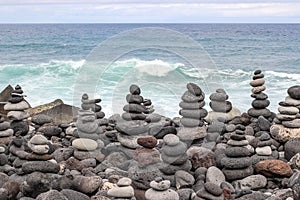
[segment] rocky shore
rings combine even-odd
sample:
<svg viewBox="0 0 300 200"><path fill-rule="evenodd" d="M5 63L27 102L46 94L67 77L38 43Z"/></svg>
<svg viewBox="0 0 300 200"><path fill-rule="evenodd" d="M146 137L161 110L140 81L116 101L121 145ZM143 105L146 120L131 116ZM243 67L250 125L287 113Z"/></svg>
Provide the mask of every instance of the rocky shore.
<svg viewBox="0 0 300 200"><path fill-rule="evenodd" d="M221 88L209 95L209 103L205 102L205 95L201 88L194 83L188 83L178 108L180 116L172 119L155 112L155 108L150 99L143 98L141 89L136 85L131 85L125 98L127 103L123 106L124 113L106 117L101 106L101 99L90 99L87 93L82 95L81 108L66 105L59 100L32 109L21 86L7 87L0 95L0 200L11 200L15 199L28 200L34 199L43 200L136 200L279 200L300 200L300 85L287 88L287 96L278 104L278 111L273 112L268 109L270 103L265 85L264 75L261 70L256 70L253 75L253 80L249 80L249 97L253 97L253 101L247 113L242 113L236 108L225 90ZM212 109L208 112L205 108L206 103Z"/></svg>

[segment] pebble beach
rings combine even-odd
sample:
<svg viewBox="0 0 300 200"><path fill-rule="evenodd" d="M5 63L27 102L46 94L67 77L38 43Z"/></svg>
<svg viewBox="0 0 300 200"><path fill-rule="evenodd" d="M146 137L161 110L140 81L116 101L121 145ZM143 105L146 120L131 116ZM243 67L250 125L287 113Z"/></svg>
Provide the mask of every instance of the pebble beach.
<svg viewBox="0 0 300 200"><path fill-rule="evenodd" d="M82 94L79 107L65 104L60 100L34 107L27 100L26 88L21 85L9 86L0 94L0 199L43 200L91 200L225 200L300 200L300 85L290 85L277 106L278 110L269 110L270 100L268 95L267 80L262 70L254 70L248 83L249 98L251 102L246 112L242 112L234 106L235 102L229 100L229 95L222 87L206 95L200 85L191 82L184 85L185 89L177 108L180 117L168 117L156 112L154 103L146 96L138 85L132 84L128 86L123 113L107 116L101 105L102 100L90 98L88 94Z"/></svg>

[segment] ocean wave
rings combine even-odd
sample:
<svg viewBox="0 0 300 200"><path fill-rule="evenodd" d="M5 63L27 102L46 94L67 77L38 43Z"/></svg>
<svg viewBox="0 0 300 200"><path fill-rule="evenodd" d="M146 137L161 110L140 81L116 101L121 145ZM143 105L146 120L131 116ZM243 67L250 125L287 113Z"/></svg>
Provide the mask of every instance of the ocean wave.
<svg viewBox="0 0 300 200"><path fill-rule="evenodd" d="M168 73L177 69L178 68L186 66L182 63L172 63L164 61L159 59L149 60L143 60L135 58L130 58L132 59L120 60L122 61L117 61L112 65L114 69L115 68L122 67L129 68L133 67L138 70L138 72L153 76L162 77L167 76Z"/></svg>
<svg viewBox="0 0 300 200"><path fill-rule="evenodd" d="M268 76L272 76L287 79L285 78L289 79L296 80L294 81L300 82L300 74L298 74L294 73L294 74L283 72L270 71L266 71L266 75Z"/></svg>

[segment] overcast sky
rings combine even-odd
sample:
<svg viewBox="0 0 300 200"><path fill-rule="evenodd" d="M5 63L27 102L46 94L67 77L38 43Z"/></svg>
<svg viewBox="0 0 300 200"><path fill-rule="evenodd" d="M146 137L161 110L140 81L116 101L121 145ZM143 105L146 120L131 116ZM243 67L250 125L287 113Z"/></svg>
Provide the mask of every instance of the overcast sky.
<svg viewBox="0 0 300 200"><path fill-rule="evenodd" d="M197 0L156 0L152 1L146 0L0 0L0 23L213 23L211 22L223 23L300 23L300 0Z"/></svg>

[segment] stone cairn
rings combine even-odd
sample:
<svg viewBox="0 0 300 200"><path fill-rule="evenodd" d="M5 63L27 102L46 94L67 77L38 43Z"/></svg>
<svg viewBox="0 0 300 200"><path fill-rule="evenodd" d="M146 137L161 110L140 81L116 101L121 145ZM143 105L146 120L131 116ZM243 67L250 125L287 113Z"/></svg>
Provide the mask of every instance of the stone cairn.
<svg viewBox="0 0 300 200"><path fill-rule="evenodd" d="M276 121L278 124L282 124L284 127L289 128L300 128L300 116L299 112L300 102L300 96L299 94L300 90L300 86L294 86L288 89L288 96L284 99L286 100L279 103L279 109L278 107L279 114L276 115L277 121Z"/></svg>
<svg viewBox="0 0 300 200"><path fill-rule="evenodd" d="M209 104L212 110L213 111L210 111L205 119L208 123L212 123L212 122L217 120L222 119L221 121L228 122L230 121L241 114L239 110L238 109L233 107L231 102L229 101L228 100L229 96L226 93L224 89L217 89L216 92L211 94L210 97L211 102Z"/></svg>
<svg viewBox="0 0 300 200"><path fill-rule="evenodd" d="M158 177L154 180L150 182L150 186L151 188L146 191L145 196L146 200L171 200L169 199L175 200L179 200L179 195L174 190L170 189L171 183L169 180L163 180L163 178L159 177Z"/></svg>
<svg viewBox="0 0 300 200"><path fill-rule="evenodd" d="M93 100L89 100L87 99L87 95L84 94L82 97L82 107L83 108L78 111L78 117L76 123L77 131L74 132L74 137L78 137L72 141L72 146L76 149L74 152L74 157L75 157L80 160L85 159L90 157L95 158L100 158L98 157L102 154L101 150L104 146L103 142L99 139L99 135L103 132L101 128L98 124L96 120L96 114L92 111L91 106L96 102ZM88 106L88 103L90 103L90 106ZM100 156L101 157L100 161L102 158L102 156Z"/></svg>
<svg viewBox="0 0 300 200"><path fill-rule="evenodd" d="M237 126L235 132L230 137L230 141L229 139L227 143L228 147L225 150L225 157L221 159L221 164L224 168L222 170L226 178L226 180L231 181L244 178L253 174L253 170L251 158L250 157L251 153L247 146L249 143L246 139L244 131L245 127L241 126Z"/></svg>
<svg viewBox="0 0 300 200"><path fill-rule="evenodd" d="M254 108L250 108L248 111L248 115L254 118L259 118L257 117L262 116L267 119L271 116L271 112L267 107L269 106L270 102L268 99L268 95L263 92L267 89L266 88L264 85L265 81L264 78L264 74L260 71L262 70L256 70L254 73L253 79L250 83L251 86L253 87L251 91L252 91L251 97L255 98L254 99L252 102L252 107Z"/></svg>
<svg viewBox="0 0 300 200"><path fill-rule="evenodd" d="M256 154L251 157L253 164L254 165L260 161L264 160L268 160L277 159L278 157L278 152L276 147L274 146L273 145L273 140L268 132L264 131L260 131L255 134L255 139L250 142L253 143L254 140L255 145L251 145L255 148L255 152Z"/></svg>
<svg viewBox="0 0 300 200"><path fill-rule="evenodd" d="M60 168L56 161L51 158L53 158L51 154L53 152L53 148L51 143L43 135L38 134L34 136L28 141L27 145L29 148L29 152L26 157L27 161L26 162L22 164L22 171L27 174L32 173L37 171L45 173L58 173L60 169Z"/></svg>
<svg viewBox="0 0 300 200"><path fill-rule="evenodd" d="M133 160L130 164L128 171L128 177L131 178L135 187L144 190L149 188L150 181L148 180L152 180L156 177L154 176L159 176L163 174L159 171L159 165L161 161L160 154L160 152L155 148L158 143L157 139L153 136L142 136L137 139L137 143L141 146L134 150L134 153Z"/></svg>
<svg viewBox="0 0 300 200"><path fill-rule="evenodd" d="M208 125L206 138L205 138L203 146L207 148L212 149L214 148L218 139L225 131L225 122L227 122L228 117L226 117L226 114L232 111L233 107L232 108L232 103L227 99L229 98L224 89L217 89L216 92L211 94L210 97L211 102L209 104L212 110L213 110L210 114L210 116L212 112L216 114L216 116L220 116L217 118L212 118L209 125Z"/></svg>
<svg viewBox="0 0 300 200"><path fill-rule="evenodd" d="M291 86L287 91L288 95L285 99L285 100L280 102L278 110L279 112L274 120L275 124L271 126L270 130L272 137L281 142L285 142L291 139L298 138L300 137L298 133L299 133L300 125L300 115L299 111L300 107L300 86Z"/></svg>
<svg viewBox="0 0 300 200"><path fill-rule="evenodd" d="M102 110L101 112L102 108L100 105L97 104L101 102L101 99L89 99L89 96L87 94L83 94L82 96L81 103L82 103L81 105L82 109L87 110L93 110L91 111L95 112L96 116L97 119L101 119L105 117L105 114Z"/></svg>
<svg viewBox="0 0 300 200"><path fill-rule="evenodd" d="M177 134L179 138L183 141L191 141L202 139L206 136L206 128L204 123L204 119L207 115L207 111L203 108L205 104L204 97L205 99L205 95L204 93L199 86L193 83L188 83L187 86L187 90L183 95L181 98L182 100L179 105L181 109L178 113L183 117L179 120L183 126L184 127L179 127L177 130Z"/></svg>
<svg viewBox="0 0 300 200"><path fill-rule="evenodd" d="M0 114L0 144L7 145L8 145L9 142L12 141L14 132L13 129L10 128L10 123L6 121L5 121L4 117Z"/></svg>
<svg viewBox="0 0 300 200"><path fill-rule="evenodd" d="M107 191L107 195L113 199L116 200L128 199L129 200L136 200L136 198L134 196L134 190L132 186L131 187L132 181L132 180L128 178L124 177L124 178L119 179L117 183L117 186L112 188Z"/></svg>
<svg viewBox="0 0 300 200"><path fill-rule="evenodd" d="M8 103L4 105L4 110L8 111L7 117L11 120L10 126L14 131L14 135L17 136L23 136L27 134L29 130L29 125L24 120L28 118L29 114L24 111L29 108L30 108L30 106L26 100L23 98L27 95L23 95L23 90L18 84L12 92Z"/></svg>
<svg viewBox="0 0 300 200"><path fill-rule="evenodd" d="M187 152L187 146L184 142L180 141L179 137L175 135L171 134L169 134L163 137L163 145L161 149L161 157L163 161L163 162L162 166L160 170L163 172L166 177L169 176L173 177L175 173L179 170L189 171L192 169L192 165L186 152Z"/></svg>
<svg viewBox="0 0 300 200"><path fill-rule="evenodd" d="M131 93L126 96L126 100L128 104L123 107L124 112L122 115L122 119L117 122L116 129L120 132L117 137L119 142L125 147L129 148L134 149L138 147L137 139L141 136L148 135L149 125L147 121L146 122L147 115L153 112L152 104L150 100L146 100L141 96L141 92L140 88L136 85L131 85L129 91Z"/></svg>

